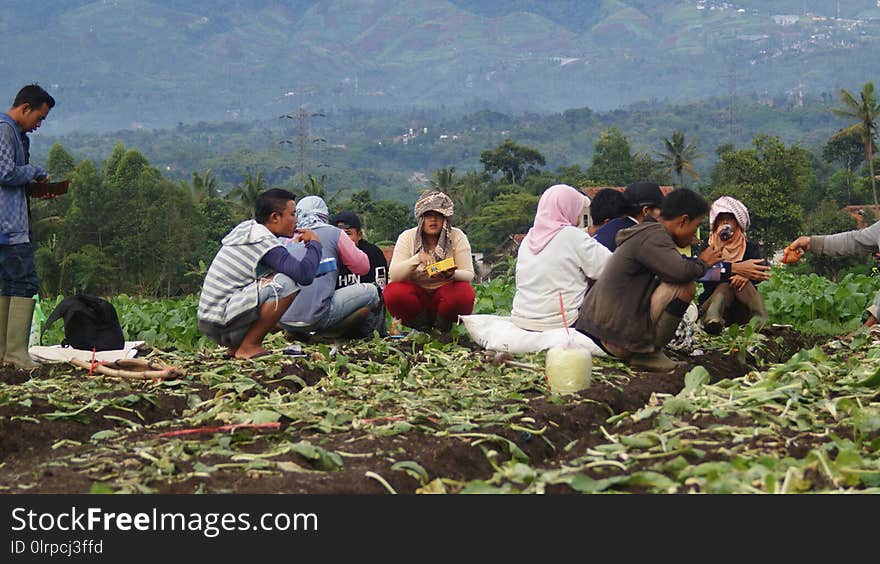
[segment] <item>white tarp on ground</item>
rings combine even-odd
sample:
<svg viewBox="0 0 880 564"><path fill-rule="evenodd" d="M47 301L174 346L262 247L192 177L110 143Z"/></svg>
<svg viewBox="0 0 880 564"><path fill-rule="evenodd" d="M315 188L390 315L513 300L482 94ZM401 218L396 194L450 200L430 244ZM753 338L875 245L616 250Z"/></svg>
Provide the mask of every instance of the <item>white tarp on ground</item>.
<svg viewBox="0 0 880 564"><path fill-rule="evenodd" d="M46 364L68 362L74 358L88 362L92 360L92 351L81 350L59 345L51 346L34 346L29 348L29 354L35 361ZM94 353L95 361L110 362L122 359L135 357L139 349L146 345L146 341L126 341L123 349L117 350L102 351Z"/></svg>
<svg viewBox="0 0 880 564"><path fill-rule="evenodd" d="M473 315L459 316L469 334L474 341L485 349L520 354L545 350L559 346L563 346L570 341L572 347L588 350L594 356L606 357L607 353L588 337L573 329L560 328L541 332L524 330L513 324L510 317L491 315L479 314Z"/></svg>

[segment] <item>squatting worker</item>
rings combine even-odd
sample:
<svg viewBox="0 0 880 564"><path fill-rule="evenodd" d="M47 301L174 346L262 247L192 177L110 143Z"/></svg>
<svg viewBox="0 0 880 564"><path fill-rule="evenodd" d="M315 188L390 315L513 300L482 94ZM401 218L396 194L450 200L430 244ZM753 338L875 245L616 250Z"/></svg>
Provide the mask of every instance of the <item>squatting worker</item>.
<svg viewBox="0 0 880 564"><path fill-rule="evenodd" d="M401 233L397 240L389 267L390 282L383 292L386 305L391 315L407 326L416 329L427 329L437 327L442 330L448 330L459 316L472 314L475 298L475 292L471 282L475 276L470 244L464 232L450 225L450 218L454 212L453 202L446 194L434 191L425 191L414 205L414 213L418 225ZM430 277L426 267L448 258L454 258L455 267Z"/></svg>

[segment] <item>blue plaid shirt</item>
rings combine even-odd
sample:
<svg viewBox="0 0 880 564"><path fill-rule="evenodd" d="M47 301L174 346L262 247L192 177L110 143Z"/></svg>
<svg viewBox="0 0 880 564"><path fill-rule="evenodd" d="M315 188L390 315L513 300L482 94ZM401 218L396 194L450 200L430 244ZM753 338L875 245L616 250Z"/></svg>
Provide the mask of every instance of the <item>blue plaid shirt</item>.
<svg viewBox="0 0 880 564"><path fill-rule="evenodd" d="M46 170L28 163L29 159L27 137L8 114L0 113L0 244L17 244L30 242L27 185L31 181L46 176Z"/></svg>

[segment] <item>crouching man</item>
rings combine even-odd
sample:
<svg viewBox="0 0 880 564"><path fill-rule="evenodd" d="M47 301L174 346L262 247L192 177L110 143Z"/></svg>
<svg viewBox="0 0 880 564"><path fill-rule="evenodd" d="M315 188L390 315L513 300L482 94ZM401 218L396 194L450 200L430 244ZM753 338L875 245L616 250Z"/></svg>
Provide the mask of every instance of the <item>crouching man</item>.
<svg viewBox="0 0 880 564"><path fill-rule="evenodd" d="M577 330L588 335L609 353L636 367L661 371L674 369L676 365L662 350L673 337L685 312L695 293L695 280L701 277L709 267L721 261L720 252L709 246L695 260L682 256L676 247L689 245L709 208L708 202L689 189L677 189L665 197L658 220L650 217L638 225L620 231L616 238L617 248L606 264L603 274L587 294L576 325Z"/></svg>
<svg viewBox="0 0 880 564"><path fill-rule="evenodd" d="M309 229L296 229L295 196L286 190L272 189L259 195L255 204L255 219L242 222L223 238L221 247L208 269L198 305L198 326L200 331L213 340L228 347L230 358L253 358L268 354L261 344L265 335L276 326L282 315L293 301L301 286L312 284L322 252L320 239ZM305 244L306 252L300 261L290 255L278 237L297 237Z"/></svg>

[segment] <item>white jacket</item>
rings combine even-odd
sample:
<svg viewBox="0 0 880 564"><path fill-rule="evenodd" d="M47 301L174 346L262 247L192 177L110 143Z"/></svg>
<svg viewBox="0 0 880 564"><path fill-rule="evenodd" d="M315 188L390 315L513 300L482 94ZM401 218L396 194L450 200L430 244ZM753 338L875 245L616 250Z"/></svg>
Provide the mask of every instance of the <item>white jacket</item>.
<svg viewBox="0 0 880 564"><path fill-rule="evenodd" d="M524 329L539 331L563 327L563 318L560 312L559 295L561 291L566 323L571 327L577 320L580 308L587 290L589 281L598 279L611 255L610 251L578 227L570 226L561 229L539 254L533 254L528 244L528 236L524 238L519 248L516 265L516 288L511 315L513 323Z"/></svg>

